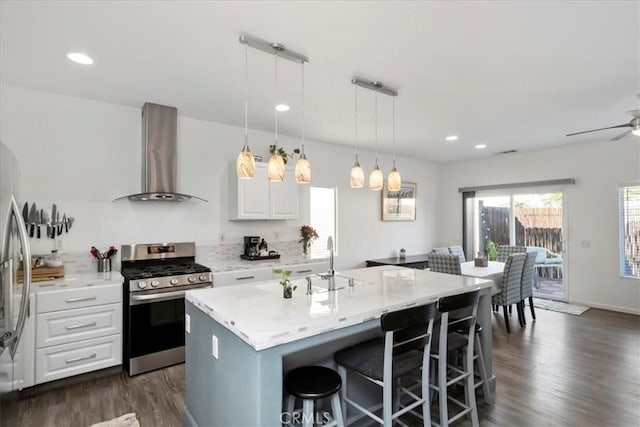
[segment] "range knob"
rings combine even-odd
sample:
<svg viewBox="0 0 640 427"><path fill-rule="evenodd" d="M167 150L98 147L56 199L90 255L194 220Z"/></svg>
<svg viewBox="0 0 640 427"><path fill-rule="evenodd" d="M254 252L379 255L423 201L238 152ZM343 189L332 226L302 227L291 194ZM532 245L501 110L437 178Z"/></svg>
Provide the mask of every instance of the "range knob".
<svg viewBox="0 0 640 427"><path fill-rule="evenodd" d="M170 284L174 286L178 284L178 279L176 278L171 278L170 280Z"/></svg>
<svg viewBox="0 0 640 427"><path fill-rule="evenodd" d="M188 282L190 283L194 283L196 281L196 277L194 276L189 276L188 278Z"/></svg>
<svg viewBox="0 0 640 427"><path fill-rule="evenodd" d="M153 288L157 288L159 285L160 284L158 280L153 280L152 282L151 280L151 285Z"/></svg>
<svg viewBox="0 0 640 427"><path fill-rule="evenodd" d="M207 281L207 276L203 274L199 276L199 280L203 282Z"/></svg>
<svg viewBox="0 0 640 427"><path fill-rule="evenodd" d="M139 282L138 283L138 288L141 289L145 289L147 285L145 281L141 281Z"/></svg>

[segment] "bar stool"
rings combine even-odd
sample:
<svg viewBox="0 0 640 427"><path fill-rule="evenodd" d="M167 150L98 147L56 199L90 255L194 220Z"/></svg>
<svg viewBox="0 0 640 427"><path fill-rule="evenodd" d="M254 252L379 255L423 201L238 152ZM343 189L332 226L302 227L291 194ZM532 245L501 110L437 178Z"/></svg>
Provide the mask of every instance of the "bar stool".
<svg viewBox="0 0 640 427"><path fill-rule="evenodd" d="M478 414L475 397L474 370L474 348L476 325L476 317L480 291L476 290L458 295L443 297L438 300L437 309L441 316L438 336L434 334L434 341L431 348L431 357L434 362L432 366L437 375L437 381L429 386L438 393L439 415L439 426L445 427L450 423L468 414L471 416L472 425L475 427L479 426ZM448 394L448 388L455 383L460 383L464 384L465 402L461 402ZM463 364L462 368L448 364L448 353L464 349ZM460 309L470 313L464 317L450 320L449 313L455 311L459 313ZM461 410L449 418L448 401L456 404ZM450 331L457 329L465 330L465 334Z"/></svg>
<svg viewBox="0 0 640 427"><path fill-rule="evenodd" d="M285 375L284 384L285 389L289 395L288 400L287 410L290 416L295 420L293 416L296 398L301 399L303 403L301 419L303 426L308 427L314 426L315 416L315 400L331 397L331 403L333 422L322 425L326 427L335 426L344 427L339 394L342 385L342 381L337 372L332 369L321 366L304 366L292 370Z"/></svg>
<svg viewBox="0 0 640 427"><path fill-rule="evenodd" d="M484 358L483 348L481 342L482 325L476 323L475 328L474 341L475 339L474 354L473 358L477 367L474 371L475 377L474 375L475 388L482 387L484 401L489 404L494 403L490 389ZM456 332L463 335L468 334L468 329L458 327L455 331Z"/></svg>
<svg viewBox="0 0 640 427"><path fill-rule="evenodd" d="M386 427L390 426L402 415L409 412L417 414L417 410L421 409L424 427L431 426L429 402L429 360L431 337L435 313L435 302L420 306L382 314L380 321L380 326L385 338L374 339L357 344L337 352L334 356L340 374L344 382L342 396L346 418L347 404ZM382 388L382 404L366 407L347 394L347 372L355 374ZM420 374L421 391L419 395L401 385L400 379ZM382 414L375 414L382 405ZM401 392L406 401L401 402ZM395 394L396 400L392 400Z"/></svg>

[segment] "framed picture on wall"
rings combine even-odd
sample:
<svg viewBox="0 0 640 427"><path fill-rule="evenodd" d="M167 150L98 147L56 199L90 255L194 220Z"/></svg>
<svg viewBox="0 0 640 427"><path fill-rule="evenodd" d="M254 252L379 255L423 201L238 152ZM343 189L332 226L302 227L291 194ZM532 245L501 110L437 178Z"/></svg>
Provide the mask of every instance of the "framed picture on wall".
<svg viewBox="0 0 640 427"><path fill-rule="evenodd" d="M416 183L402 182L400 190L396 192L390 192L385 181L382 192L382 221L414 221L416 218L416 193L417 187Z"/></svg>

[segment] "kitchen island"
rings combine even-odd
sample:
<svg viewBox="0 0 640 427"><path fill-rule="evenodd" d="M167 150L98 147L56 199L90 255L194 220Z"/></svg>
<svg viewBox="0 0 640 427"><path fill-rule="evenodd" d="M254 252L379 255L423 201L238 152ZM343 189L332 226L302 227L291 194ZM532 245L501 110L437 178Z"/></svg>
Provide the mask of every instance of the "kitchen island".
<svg viewBox="0 0 640 427"><path fill-rule="evenodd" d="M282 381L284 373L300 365L315 364L333 366L332 353L353 344L380 335L379 318L383 313L430 302L440 297L481 289L478 322L491 325L491 281L392 266L381 266L340 272L336 279L336 291L327 292L327 281L314 276L311 296L306 294L306 279L292 280L298 287L291 299L284 299L277 280L258 283L191 291L186 294L187 333L186 338L186 395L185 424L196 426L281 426L283 392ZM481 337L489 376L494 384L491 366L491 328L484 328L489 331ZM346 277L352 278L352 287Z"/></svg>

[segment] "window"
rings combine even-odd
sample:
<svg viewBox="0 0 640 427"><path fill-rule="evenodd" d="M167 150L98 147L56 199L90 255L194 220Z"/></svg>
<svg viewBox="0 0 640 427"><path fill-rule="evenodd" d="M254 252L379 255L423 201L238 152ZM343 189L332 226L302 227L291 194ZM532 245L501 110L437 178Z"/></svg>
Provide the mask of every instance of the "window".
<svg viewBox="0 0 640 427"><path fill-rule="evenodd" d="M334 245L334 254L337 254L336 218L337 216L337 189L333 188L310 187L310 225L317 231L319 238L315 240L311 246L310 256L315 257L329 257L329 252L327 249L327 238L333 235Z"/></svg>
<svg viewBox="0 0 640 427"><path fill-rule="evenodd" d="M623 186L619 188L619 226L620 248L620 273L622 277L636 278L640 278L640 184L633 186Z"/></svg>

